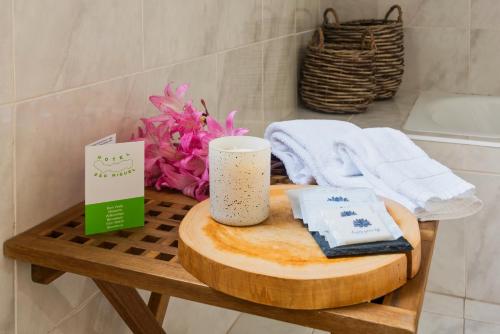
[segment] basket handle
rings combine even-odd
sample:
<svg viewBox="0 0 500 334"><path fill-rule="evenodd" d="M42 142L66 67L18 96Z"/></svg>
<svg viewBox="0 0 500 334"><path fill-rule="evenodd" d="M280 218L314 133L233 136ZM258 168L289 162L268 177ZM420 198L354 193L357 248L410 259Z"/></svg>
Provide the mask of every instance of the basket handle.
<svg viewBox="0 0 500 334"><path fill-rule="evenodd" d="M374 35L371 29L366 29L363 34L361 38L361 47L364 48L366 44L367 35L371 36L370 37L370 50L376 50L376 44Z"/></svg>
<svg viewBox="0 0 500 334"><path fill-rule="evenodd" d="M337 13L334 9L330 7L325 10L323 16L323 23L325 26L332 25L339 26L340 24L340 22ZM332 14L334 18L335 21L330 23L329 14Z"/></svg>
<svg viewBox="0 0 500 334"><path fill-rule="evenodd" d="M322 49L324 48L324 36L323 29L320 27L318 27L314 33L313 37L312 38L312 43L315 43L318 48Z"/></svg>
<svg viewBox="0 0 500 334"><path fill-rule="evenodd" d="M400 22L402 22L402 8L398 5L396 4L392 6L391 7L386 14L384 18L384 21L388 21L388 19L391 13L396 9L398 10L398 17L397 21Z"/></svg>

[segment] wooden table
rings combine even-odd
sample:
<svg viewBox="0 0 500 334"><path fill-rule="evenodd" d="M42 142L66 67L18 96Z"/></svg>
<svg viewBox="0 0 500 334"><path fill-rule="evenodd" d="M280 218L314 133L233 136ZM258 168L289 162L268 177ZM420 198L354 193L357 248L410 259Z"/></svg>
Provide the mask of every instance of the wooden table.
<svg viewBox="0 0 500 334"><path fill-rule="evenodd" d="M92 279L134 333L165 333L162 327L170 295L176 297L266 317L336 333L348 334L353 333L389 334L416 333L438 225L436 221L420 223L422 246L422 262L419 274L401 288L373 302L340 308L310 311L291 310L261 305L235 298L213 290L187 273L179 263L177 257L179 223L187 212L196 202L177 193L147 190L145 204L145 227L136 229L89 236L85 236L83 228L84 216L84 207L82 203L71 208L23 233L16 236L4 243L4 253L14 259L31 263L32 281L47 285L66 272L78 274ZM147 305L136 290L142 289L152 291ZM276 176L272 182L283 182L285 178Z"/></svg>

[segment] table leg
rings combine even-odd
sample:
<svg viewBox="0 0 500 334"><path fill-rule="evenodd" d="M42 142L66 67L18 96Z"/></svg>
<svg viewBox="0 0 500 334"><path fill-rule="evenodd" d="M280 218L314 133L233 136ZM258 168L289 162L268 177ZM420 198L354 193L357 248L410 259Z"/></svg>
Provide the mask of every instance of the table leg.
<svg viewBox="0 0 500 334"><path fill-rule="evenodd" d="M127 324L134 334L165 334L165 333L155 316L148 307L139 294L136 289L121 285L94 279L94 281L104 295Z"/></svg>
<svg viewBox="0 0 500 334"><path fill-rule="evenodd" d="M31 266L31 276L33 281L37 283L44 284L49 284L64 274L64 272L45 267L33 264Z"/></svg>
<svg viewBox="0 0 500 334"><path fill-rule="evenodd" d="M149 299L148 306L156 318L159 324L162 325L164 320L168 305L170 296L167 295L154 292L151 292L150 298Z"/></svg>

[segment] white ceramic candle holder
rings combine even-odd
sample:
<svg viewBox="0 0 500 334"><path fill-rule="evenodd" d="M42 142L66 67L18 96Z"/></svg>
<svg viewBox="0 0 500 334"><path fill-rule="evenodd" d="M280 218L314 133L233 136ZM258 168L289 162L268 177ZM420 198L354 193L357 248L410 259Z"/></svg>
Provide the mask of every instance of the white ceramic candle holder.
<svg viewBox="0 0 500 334"><path fill-rule="evenodd" d="M266 219L269 214L270 161L271 150L269 142L261 138L246 136L228 136L212 140L209 144L210 192L211 216L220 223L235 226L246 226L258 224Z"/></svg>

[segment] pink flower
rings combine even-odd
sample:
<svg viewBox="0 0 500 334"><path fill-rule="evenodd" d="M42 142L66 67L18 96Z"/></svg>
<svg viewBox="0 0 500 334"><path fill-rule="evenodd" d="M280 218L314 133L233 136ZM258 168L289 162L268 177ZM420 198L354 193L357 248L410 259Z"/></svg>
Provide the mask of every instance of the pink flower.
<svg viewBox="0 0 500 334"><path fill-rule="evenodd" d="M169 111L180 112L183 110L184 105L184 101L183 99L185 94L189 87L188 84L184 84L178 87L175 93L172 90L170 84L167 84L164 90L164 96L151 96L149 99L160 111L165 112Z"/></svg>
<svg viewBox="0 0 500 334"><path fill-rule="evenodd" d="M149 118L142 119L143 126L138 129L137 136L132 135L132 140L145 140L145 185L154 186L159 190L163 188L169 188L181 190L184 194L198 200L202 200L208 197L209 187L208 144L212 139L224 136L231 136L244 135L249 130L241 128L234 128L234 118L236 111L232 111L228 116L224 127L211 117L197 110L191 102L184 102L184 96L188 88L187 84L180 85L174 93L169 83L164 90L164 96L151 96L150 101L163 113Z"/></svg>
<svg viewBox="0 0 500 334"><path fill-rule="evenodd" d="M234 129L234 117L237 111L233 111L229 113L226 119L226 126L225 130L216 120L209 116L207 118L207 125L209 132L210 132L218 137L225 136L237 136L247 134L249 129L239 128Z"/></svg>

